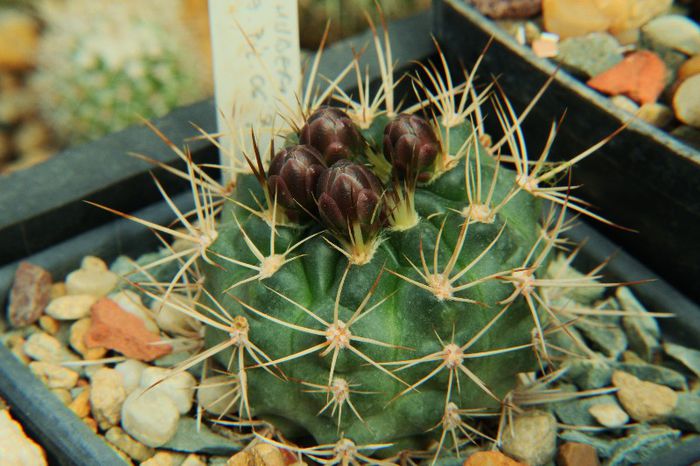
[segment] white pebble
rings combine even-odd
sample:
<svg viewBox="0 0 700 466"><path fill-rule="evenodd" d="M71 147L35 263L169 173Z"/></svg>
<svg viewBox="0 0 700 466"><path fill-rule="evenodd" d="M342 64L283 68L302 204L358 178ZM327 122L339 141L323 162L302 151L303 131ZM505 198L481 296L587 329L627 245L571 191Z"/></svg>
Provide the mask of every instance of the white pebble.
<svg viewBox="0 0 700 466"><path fill-rule="evenodd" d="M611 403L602 403L600 404L596 404L589 407L589 413L602 425L610 428L619 427L625 424L629 421L629 417L627 414L619 405Z"/></svg>
<svg viewBox="0 0 700 466"><path fill-rule="evenodd" d="M43 332L38 332L31 335L23 345L23 349L24 353L33 359L39 361L43 361L55 363L78 360L78 357L73 354L61 344L59 340L52 336Z"/></svg>
<svg viewBox="0 0 700 466"><path fill-rule="evenodd" d="M98 423L101 429L105 430L118 424L120 419L122 405L126 397L126 392L121 374L114 369L106 368L101 368L92 375L91 382L90 400L93 417Z"/></svg>
<svg viewBox="0 0 700 466"><path fill-rule="evenodd" d="M155 316L159 328L167 332L183 335L187 335L200 330L202 326L201 322L184 313L181 309L194 309L194 305L191 299L185 296L175 293L171 293L168 297L167 301L163 303L154 299L151 305L151 309Z"/></svg>
<svg viewBox="0 0 700 466"><path fill-rule="evenodd" d="M102 269L89 263L89 268L84 268L71 272L67 277L65 282L67 293L73 295L89 294L99 298L105 296L115 288L118 282L119 278L116 274L106 269Z"/></svg>
<svg viewBox="0 0 700 466"><path fill-rule="evenodd" d="M191 409L196 383L195 378L189 373L185 371L177 373L170 369L155 367L148 367L143 372L141 377L140 386L145 389L152 387L149 391L154 391L162 393L170 398L175 404L180 414L185 414Z"/></svg>
<svg viewBox="0 0 700 466"><path fill-rule="evenodd" d="M98 300L95 296L87 294L70 295L62 296L52 300L47 306L45 310L46 314L58 320L77 320L89 316L91 307Z"/></svg>
<svg viewBox="0 0 700 466"><path fill-rule="evenodd" d="M72 370L56 364L48 362L35 361L29 364L29 369L51 389L70 389L75 386L79 378L79 374Z"/></svg>
<svg viewBox="0 0 700 466"><path fill-rule="evenodd" d="M114 369L122 375L124 386L128 394L129 394L139 387L143 371L150 366L140 361L133 359L128 360L116 365Z"/></svg>
<svg viewBox="0 0 700 466"><path fill-rule="evenodd" d="M168 442L175 435L180 415L176 405L170 398L161 392L153 390L136 390L128 396L122 407L122 428L133 437L145 445L152 447L158 447Z"/></svg>

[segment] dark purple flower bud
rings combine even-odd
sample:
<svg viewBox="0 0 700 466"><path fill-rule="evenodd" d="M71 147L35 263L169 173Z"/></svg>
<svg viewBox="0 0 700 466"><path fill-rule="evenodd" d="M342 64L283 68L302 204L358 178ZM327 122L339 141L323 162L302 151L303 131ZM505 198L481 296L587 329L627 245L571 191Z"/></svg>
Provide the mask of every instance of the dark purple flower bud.
<svg viewBox="0 0 700 466"><path fill-rule="evenodd" d="M322 173L318 180L316 191L319 213L321 218L329 229L353 241L361 240L365 241L370 240L377 234L385 221L385 215L383 209L383 187L378 178L369 170L363 166L355 164L347 160L341 160ZM362 238L353 237L356 226L361 228Z"/></svg>
<svg viewBox="0 0 700 466"><path fill-rule="evenodd" d="M268 184L272 198L276 200L278 204L284 207L288 216L292 220L298 220L308 213L315 214L316 206L314 195L318 178L325 169L325 165L319 152L311 146L305 145L296 145L281 150L272 159L268 172Z"/></svg>
<svg viewBox="0 0 700 466"><path fill-rule="evenodd" d="M300 132L300 143L311 145L321 153L325 162L329 166L342 159L352 159L358 156L363 150L364 141L358 129L348 115L340 109L326 106L318 109L310 116Z"/></svg>
<svg viewBox="0 0 700 466"><path fill-rule="evenodd" d="M423 171L433 164L440 150L440 144L433 129L427 121L419 116L406 114L400 114L385 127L383 142L385 156L392 164L394 172L402 179L416 176L423 182L429 175Z"/></svg>

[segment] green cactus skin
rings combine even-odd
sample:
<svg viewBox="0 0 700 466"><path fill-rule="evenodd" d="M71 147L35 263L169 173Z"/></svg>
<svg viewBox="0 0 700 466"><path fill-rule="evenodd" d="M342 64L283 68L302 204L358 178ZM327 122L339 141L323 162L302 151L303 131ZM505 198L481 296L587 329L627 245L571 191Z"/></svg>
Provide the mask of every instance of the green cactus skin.
<svg viewBox="0 0 700 466"><path fill-rule="evenodd" d="M250 265L260 262L246 242L245 234L266 258L270 253L271 225L238 205L225 208L216 241L209 249L214 265L204 265L205 289L233 316L243 316L249 323L249 339L270 358L266 367L253 367L257 364L246 354L247 393L251 416L268 420L288 435L311 434L319 444L335 444L342 436L358 444L392 443L381 455L404 449L424 449L443 432L441 426L448 400L461 409L500 410L500 401L515 385L515 373L533 370L536 361L532 344L535 319L522 294L508 305L502 303L514 294L514 284L491 276L508 273L524 265L530 252L541 248L540 201L526 191L519 191L495 215L492 223L470 222L461 249L457 245L466 220L461 214L469 203L465 180L465 163L474 172L478 167L485 185L497 174L492 206L513 193L516 173L501 166L479 145L479 167L472 151L451 169L415 192L415 207L420 219L419 224L405 231L383 230L382 240L369 264L353 265L321 235L308 239L286 258L297 256L269 277L235 285L257 274L252 269L226 261L225 256ZM332 396L317 387L328 386L334 351L325 335L303 332L302 326L323 333L334 320L335 299L339 296L337 319L347 323L366 297L361 319L350 326L350 334L380 343L351 340L350 346L338 349L333 375L350 383L352 408L345 402L339 424L337 409L332 415ZM437 272L442 273L451 259L454 263L450 278L469 268L452 286L457 286L487 277L492 277L453 295L475 303L441 298L414 283L425 283L412 264L422 271L421 247L431 275L438 235ZM316 222L301 227L276 225L275 250L278 254L322 229ZM252 209L259 208L253 198L263 199L263 192L253 176L240 176L234 199ZM416 364L410 362L441 351L452 342L461 347L474 338L473 344L464 350L464 360L439 358ZM451 129L450 145L458 148L473 133L468 122ZM229 339L227 333L210 327L205 337L208 349ZM230 348L215 357L234 374L241 372ZM376 143L369 149L381 154L381 138L366 138ZM413 389L408 389L443 364L441 370ZM466 375L483 382L493 397ZM478 353L503 350L509 351L477 357ZM488 251L472 267L468 267L483 251ZM447 399L451 370L453 378ZM377 134L377 127L366 131Z"/></svg>

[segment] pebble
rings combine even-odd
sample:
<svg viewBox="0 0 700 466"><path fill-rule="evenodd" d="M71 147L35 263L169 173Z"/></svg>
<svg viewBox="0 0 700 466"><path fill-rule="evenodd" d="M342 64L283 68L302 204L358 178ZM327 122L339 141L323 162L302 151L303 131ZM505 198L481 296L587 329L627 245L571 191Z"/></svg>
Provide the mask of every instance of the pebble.
<svg viewBox="0 0 700 466"><path fill-rule="evenodd" d="M150 390L136 390L128 396L122 407L122 428L134 438L150 447L158 447L166 443L176 434L180 414L177 407L173 401L163 393Z"/></svg>
<svg viewBox="0 0 700 466"><path fill-rule="evenodd" d="M676 117L682 122L696 128L700 128L700 75L694 75L683 81L678 87L673 97L673 106Z"/></svg>
<svg viewBox="0 0 700 466"><path fill-rule="evenodd" d="M667 367L647 363L643 362L621 362L613 364L615 369L631 374L642 380L667 386L674 389L681 390L687 389L687 384L685 376L681 373Z"/></svg>
<svg viewBox="0 0 700 466"><path fill-rule="evenodd" d="M151 304L150 308L160 329L167 332L182 335L190 335L194 332L199 332L202 326L201 322L185 314L181 309L195 309L191 298L175 293L171 293L165 303L155 300Z"/></svg>
<svg viewBox="0 0 700 466"><path fill-rule="evenodd" d="M463 466L526 466L524 464L512 459L500 452L496 451L482 451L472 454L463 464Z"/></svg>
<svg viewBox="0 0 700 466"><path fill-rule="evenodd" d="M105 434L106 440L125 453L134 460L139 462L143 462L154 456L155 452L156 451L136 441L127 434L119 427L111 427Z"/></svg>
<svg viewBox="0 0 700 466"><path fill-rule="evenodd" d="M78 358L67 350L58 339L44 332L36 332L29 336L23 346L24 353L36 361L41 361L57 363L68 361L76 361Z"/></svg>
<svg viewBox="0 0 700 466"><path fill-rule="evenodd" d="M143 321L148 330L154 333L159 333L159 327L154 318L154 314L149 311L149 309L144 306L139 295L131 290L123 290L116 293L109 295L109 299L118 304L121 309L134 315Z"/></svg>
<svg viewBox="0 0 700 466"><path fill-rule="evenodd" d="M231 455L243 449L247 445L228 434L231 433L224 430L224 435L217 434L204 423L198 422L196 418L191 416L185 416L180 418L175 435L160 448L187 453L202 452L206 451L211 452L216 452L221 455L227 454Z"/></svg>
<svg viewBox="0 0 700 466"><path fill-rule="evenodd" d="M679 361L684 364L684 366L691 370L696 376L700 377L700 350L693 349L667 342L663 344L663 348L666 354Z"/></svg>
<svg viewBox="0 0 700 466"><path fill-rule="evenodd" d="M601 388L610 384L613 369L609 363L602 359L589 360L587 359L569 359L563 365L568 368L565 377L575 383L578 388L582 390Z"/></svg>
<svg viewBox="0 0 700 466"><path fill-rule="evenodd" d="M41 380L49 389L70 389L74 387L78 381L79 375L77 372L54 363L38 361L36 361L29 364L29 368L35 376Z"/></svg>
<svg viewBox="0 0 700 466"><path fill-rule="evenodd" d="M64 296L67 294L66 289L66 287L64 282L56 282L51 285L50 294L50 300L52 300L62 296Z"/></svg>
<svg viewBox="0 0 700 466"><path fill-rule="evenodd" d="M140 361L134 359L130 359L116 365L114 369L122 375L124 386L128 394L139 388L143 371L149 366Z"/></svg>
<svg viewBox="0 0 700 466"><path fill-rule="evenodd" d="M0 69L18 71L26 70L33 67L36 62L39 39L39 26L36 20L28 14L17 11L13 9L5 8L0 13Z"/></svg>
<svg viewBox="0 0 700 466"><path fill-rule="evenodd" d="M681 52L687 55L692 55L700 53L700 26L694 21L683 15L664 15L653 19L641 27L641 32L649 42L658 44Z"/></svg>
<svg viewBox="0 0 700 466"><path fill-rule="evenodd" d="M558 41L558 37L550 33L542 33L540 37L532 41L531 46L533 52L536 56L544 58L552 58L557 56L559 52Z"/></svg>
<svg viewBox="0 0 700 466"><path fill-rule="evenodd" d="M46 308L45 312L50 316L59 320L77 320L89 316L91 307L97 300L95 296L87 294L74 294L60 297L50 301Z"/></svg>
<svg viewBox="0 0 700 466"><path fill-rule="evenodd" d="M8 409L0 409L0 461L3 466L45 466L47 463L44 450L25 434L21 425L12 418Z"/></svg>
<svg viewBox="0 0 700 466"><path fill-rule="evenodd" d="M8 320L13 327L20 327L32 324L40 318L49 300L52 280L51 275L43 268L28 262L21 262L15 273L14 280L9 296L8 316Z"/></svg>
<svg viewBox="0 0 700 466"><path fill-rule="evenodd" d="M629 430L627 436L614 444L614 449L605 466L629 466L642 463L646 464L656 456L660 452L666 450L677 442L681 432L670 428L666 426L656 426L650 427L644 424Z"/></svg>
<svg viewBox="0 0 700 466"><path fill-rule="evenodd" d="M700 129L687 125L682 125L671 131L672 135L682 141L686 144L699 150L700 150Z"/></svg>
<svg viewBox="0 0 700 466"><path fill-rule="evenodd" d="M678 400L678 394L670 388L650 382L645 382L630 374L620 371L615 371L612 376L612 382L614 386L618 388L617 396L619 401L630 416L637 421L646 421L656 419L670 413L676 405Z"/></svg>
<svg viewBox="0 0 700 466"><path fill-rule="evenodd" d="M672 109L666 105L656 102L652 103L647 103L642 105L636 115L642 120L656 127L663 128L669 125L673 120L674 114Z"/></svg>
<svg viewBox="0 0 700 466"><path fill-rule="evenodd" d="M50 389L50 390L64 405L68 406L72 401L72 397L69 390L60 388L56 388L58 389Z"/></svg>
<svg viewBox="0 0 700 466"><path fill-rule="evenodd" d="M205 379L199 386L197 390L197 400L199 405L205 410L210 413L218 416L226 413L230 410L235 407L234 402L236 395L235 386L231 377L226 375L219 375Z"/></svg>
<svg viewBox="0 0 700 466"><path fill-rule="evenodd" d="M49 334L54 336L58 333L60 329L60 325L58 321L52 317L46 315L42 315L39 319L38 323L40 328Z"/></svg>
<svg viewBox="0 0 700 466"><path fill-rule="evenodd" d="M66 290L69 295L77 295L87 294L92 295L98 298L105 296L115 288L119 280L119 276L108 270L106 264L100 259L90 256L84 258L80 269L72 272L68 275L65 281L66 285Z"/></svg>
<svg viewBox="0 0 700 466"><path fill-rule="evenodd" d="M115 302L106 298L101 298L92 308L91 314L92 318L91 328L84 340L88 348L100 346L117 351L127 357L144 361L150 361L169 353L173 350L170 345L162 344L160 336L156 333L150 332L145 326L143 320L124 310Z"/></svg>
<svg viewBox="0 0 700 466"><path fill-rule="evenodd" d="M606 33L598 32L579 37L571 37L560 42L557 60L567 68L588 78L599 74L607 70L622 61L623 57L620 49L620 45L614 37Z"/></svg>
<svg viewBox="0 0 700 466"><path fill-rule="evenodd" d="M71 325L70 330L69 341L72 348L77 352L82 355L85 360L97 360L102 358L107 354L107 349L103 347L96 347L88 348L85 342L85 338L91 326L91 318L85 318L77 321Z"/></svg>
<svg viewBox="0 0 700 466"><path fill-rule="evenodd" d="M226 462L227 466L286 466L286 462L284 456L278 447L265 443L257 443L254 447L235 454Z"/></svg>
<svg viewBox="0 0 700 466"><path fill-rule="evenodd" d="M467 3L471 4L481 13L494 19L509 18L527 18L535 15L539 13L541 9L541 0L467 0Z"/></svg>
<svg viewBox="0 0 700 466"><path fill-rule="evenodd" d="M585 319L581 319L575 323L576 328L580 331L591 344L593 349L600 351L612 360L616 360L626 349L628 343L626 335L619 325L619 320L613 319L608 319L592 316Z"/></svg>
<svg viewBox="0 0 700 466"><path fill-rule="evenodd" d="M587 85L605 94L612 95L624 94L640 104L648 103L656 101L666 85L667 73L666 65L655 53L645 50L640 50L625 57L620 63L588 80Z"/></svg>
<svg viewBox="0 0 700 466"><path fill-rule="evenodd" d="M690 77L695 75L700 74L700 54L699 54L692 57L687 60L679 67L677 75L677 79L681 82Z"/></svg>
<svg viewBox="0 0 700 466"><path fill-rule="evenodd" d="M664 422L673 427L686 431L700 432L700 394L696 393L679 393L678 400L674 410L664 418Z"/></svg>
<svg viewBox="0 0 700 466"><path fill-rule="evenodd" d="M605 394L607 395L580 397L558 402L552 405L553 411L562 423L574 426L587 426L596 425L595 417L590 412L590 407L602 404L618 404L614 396ZM560 389L564 392L577 392L574 388L566 384L561 384Z"/></svg>
<svg viewBox="0 0 700 466"><path fill-rule="evenodd" d="M556 452L557 423L553 415L546 412L533 410L517 416L511 425L506 426L503 438L503 451L508 455L531 466L543 465L552 460Z"/></svg>
<svg viewBox="0 0 700 466"><path fill-rule="evenodd" d="M165 451L159 451L153 456L148 460L141 463L141 466L176 466L179 462L179 458L174 453Z"/></svg>
<svg viewBox="0 0 700 466"><path fill-rule="evenodd" d="M642 315L628 316L623 317L622 322L623 327L627 335L630 348L647 362L652 362L655 354L659 351L660 347L658 340L660 336L660 330L654 317L643 315L648 312L636 298L628 287L618 287L616 293L616 298L620 304L620 308L627 311L633 311Z"/></svg>
<svg viewBox="0 0 700 466"><path fill-rule="evenodd" d="M596 420L600 424L606 427L613 428L622 426L629 421L629 415L616 403L607 403L603 404L596 404L589 407L589 412Z"/></svg>
<svg viewBox="0 0 700 466"><path fill-rule="evenodd" d="M90 402L93 416L98 423L101 429L105 430L118 424L120 419L122 407L126 397L126 391L123 385L121 374L114 369L106 368L100 368L92 377L91 381Z"/></svg>
<svg viewBox="0 0 700 466"><path fill-rule="evenodd" d="M593 32L609 31L615 34L638 28L655 16L667 10L673 0L608 0L604 2L594 2L590 0L543 0L542 5L544 25L546 29L559 35L563 38L584 35Z"/></svg>
<svg viewBox="0 0 700 466"><path fill-rule="evenodd" d="M90 387L84 387L82 391L75 397L69 405L69 409L75 413L80 419L85 418L89 416L90 412Z"/></svg>
<svg viewBox="0 0 700 466"><path fill-rule="evenodd" d="M587 444L574 442L567 442L560 446L557 456L557 466L601 466L595 448Z"/></svg>
<svg viewBox="0 0 700 466"><path fill-rule="evenodd" d="M149 367L143 370L140 382L140 387L148 390L162 393L170 398L176 405L180 414L186 414L191 408L196 384L196 380L189 372L185 371L177 373L171 369L155 367Z"/></svg>
<svg viewBox="0 0 700 466"><path fill-rule="evenodd" d="M198 455L194 454L189 454L191 455L188 455L180 466L206 466L206 460L202 457Z"/></svg>

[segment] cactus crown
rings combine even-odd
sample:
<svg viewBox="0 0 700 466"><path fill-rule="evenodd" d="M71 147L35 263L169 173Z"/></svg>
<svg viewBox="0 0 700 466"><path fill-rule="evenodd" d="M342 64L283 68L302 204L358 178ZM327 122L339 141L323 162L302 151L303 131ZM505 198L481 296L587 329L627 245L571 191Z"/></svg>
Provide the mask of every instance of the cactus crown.
<svg viewBox="0 0 700 466"><path fill-rule="evenodd" d="M338 89L336 79L322 96L334 95L348 110L320 105L305 93L300 114L289 117L296 127L283 136L291 143L265 163L258 148L248 162L253 174L239 174L233 193L214 182L182 152L195 193L197 222L177 211L187 233L161 227L161 231L175 233L183 244L173 250L173 260L183 264L161 301L182 281L198 284L199 303L181 310L207 324L203 350L176 368L184 371L213 356L235 383L237 396L227 412L234 424L253 428L265 441L326 464L382 463L407 454L437 458L446 447L457 449L476 440L499 442L502 429L491 429L485 418L501 418L515 407L516 374L536 370L551 372L555 358L546 336L566 331L566 325L548 301L550 288L590 285L590 277L560 280L543 276L552 251L564 246L559 234L568 227L563 212L568 209L594 216L564 188L549 184L598 146L560 165L545 162L553 136L537 160L529 160L520 124L530 107L519 117L506 98L489 87L476 91L473 71L462 85L453 85L445 59L425 67L424 81L416 80L425 100L402 110L394 104L394 80L388 36L374 35L383 81L376 97L371 98L358 71L358 100ZM481 106L491 100L503 133L496 141L484 132ZM320 446L302 449L287 440L310 435ZM542 216L544 202L563 207ZM219 220L214 230L207 228L216 214ZM360 69L357 59L345 70Z"/></svg>

